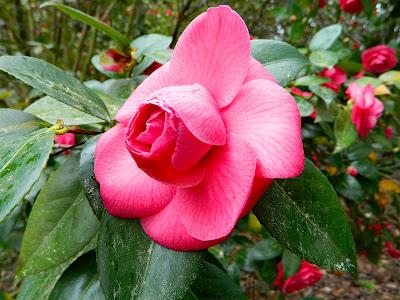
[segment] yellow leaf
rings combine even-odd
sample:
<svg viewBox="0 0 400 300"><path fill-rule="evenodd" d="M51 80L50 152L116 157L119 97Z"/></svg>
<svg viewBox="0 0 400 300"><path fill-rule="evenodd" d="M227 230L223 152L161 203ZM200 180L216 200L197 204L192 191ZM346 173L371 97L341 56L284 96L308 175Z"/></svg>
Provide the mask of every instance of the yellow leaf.
<svg viewBox="0 0 400 300"><path fill-rule="evenodd" d="M395 71L391 70L393 71L389 71L380 75L379 78L381 80L388 83L392 83L400 82L400 71Z"/></svg>
<svg viewBox="0 0 400 300"><path fill-rule="evenodd" d="M374 93L375 91L375 95L390 95L391 93L389 89L388 89L386 85L382 84L380 85L376 88L375 87Z"/></svg>
<svg viewBox="0 0 400 300"><path fill-rule="evenodd" d="M379 191L383 193L386 192L394 192L400 194L400 185L393 181L389 179L382 179L379 183Z"/></svg>
<svg viewBox="0 0 400 300"><path fill-rule="evenodd" d="M377 153L373 151L371 151L368 155L368 157L371 161L375 163L377 160Z"/></svg>
<svg viewBox="0 0 400 300"><path fill-rule="evenodd" d="M325 166L325 169L329 175L333 176L336 175L337 171L337 168L333 166Z"/></svg>
<svg viewBox="0 0 400 300"><path fill-rule="evenodd" d="M261 230L262 226L256 217L253 213L251 213L249 214L248 223L249 229L252 231L257 232Z"/></svg>

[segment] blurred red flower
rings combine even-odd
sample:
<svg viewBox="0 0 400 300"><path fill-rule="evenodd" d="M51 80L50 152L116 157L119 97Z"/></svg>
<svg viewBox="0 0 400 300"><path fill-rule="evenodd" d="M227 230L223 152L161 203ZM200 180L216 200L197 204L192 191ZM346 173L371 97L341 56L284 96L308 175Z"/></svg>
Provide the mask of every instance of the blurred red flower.
<svg viewBox="0 0 400 300"><path fill-rule="evenodd" d="M396 55L396 51L393 49L385 45L377 45L362 52L361 60L364 67L366 71L373 73L382 73L387 71L391 69L396 65L398 61Z"/></svg>
<svg viewBox="0 0 400 300"><path fill-rule="evenodd" d="M346 72L340 68L336 66L330 69L326 68L321 72L317 75L330 79L330 82L323 83L322 86L323 86L332 90L336 93L338 93L339 88L342 84L346 82Z"/></svg>
<svg viewBox="0 0 400 300"><path fill-rule="evenodd" d="M295 274L291 276L284 281L283 282L284 274L282 261L278 265L278 275L274 281L274 285L285 294L289 294L313 285L319 281L323 277L324 273L315 265L309 263L308 261L302 260L301 265L299 271Z"/></svg>

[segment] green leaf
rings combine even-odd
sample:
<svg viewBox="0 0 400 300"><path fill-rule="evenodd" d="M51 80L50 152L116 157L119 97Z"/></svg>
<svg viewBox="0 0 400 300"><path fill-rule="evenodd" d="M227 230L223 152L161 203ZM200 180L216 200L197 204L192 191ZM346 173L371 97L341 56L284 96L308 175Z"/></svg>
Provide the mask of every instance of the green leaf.
<svg viewBox="0 0 400 300"><path fill-rule="evenodd" d="M354 74L359 72L361 71L363 67L362 64L352 61L341 61L336 65L345 71L346 73L350 73Z"/></svg>
<svg viewBox="0 0 400 300"><path fill-rule="evenodd" d="M339 39L341 35L342 30L342 26L339 24L335 24L326 27L317 32L312 38L309 44L309 46L312 51L323 50L327 50L331 48Z"/></svg>
<svg viewBox="0 0 400 300"><path fill-rule="evenodd" d="M247 299L246 297L238 285L222 270L216 266L208 262L203 262L200 273L195 281L191 287L190 291L196 298L189 298L189 299L210 300L229 300L233 299L238 300ZM188 297L184 298L188 300Z"/></svg>
<svg viewBox="0 0 400 300"><path fill-rule="evenodd" d="M301 116L301 117L305 117L309 116L313 113L314 109L314 105L311 102L304 99L300 99L297 97L295 97L297 105L299 109Z"/></svg>
<svg viewBox="0 0 400 300"><path fill-rule="evenodd" d="M346 198L357 202L362 200L363 193L362 188L360 184L355 177L351 176L347 174L342 174L342 175L334 177L332 181L336 191L342 196Z"/></svg>
<svg viewBox="0 0 400 300"><path fill-rule="evenodd" d="M301 264L301 259L290 251L286 249L283 253L282 258L282 264L284 276L285 280L286 279L292 276L297 273L300 268Z"/></svg>
<svg viewBox="0 0 400 300"><path fill-rule="evenodd" d="M286 86L290 82L297 78L300 73L308 64L307 58L291 45L283 42L271 40L253 40L251 43L252 56L264 65L264 66L277 80L282 86Z"/></svg>
<svg viewBox="0 0 400 300"><path fill-rule="evenodd" d="M319 85L313 85L309 86L309 88L314 94L318 96L325 102L328 107L331 103L336 97L337 96L335 92L330 89L327 88Z"/></svg>
<svg viewBox="0 0 400 300"><path fill-rule="evenodd" d="M338 57L336 53L337 52L330 51L324 50L326 51L313 51L310 56L309 58L311 63L316 66L326 68L331 68L336 65L338 61Z"/></svg>
<svg viewBox="0 0 400 300"><path fill-rule="evenodd" d="M163 35L157 34L146 34L148 35L143 35L133 40L130 44L132 48L136 48L136 54L135 52L136 57L140 57L144 55L147 55L155 51L159 51L166 50L170 45L172 41L172 37L170 36Z"/></svg>
<svg viewBox="0 0 400 300"><path fill-rule="evenodd" d="M268 231L274 237L283 245L291 251L302 258L323 268L345 271L356 277L356 254L351 232L347 219L333 188L327 179L310 161L306 160L304 173L297 178L284 180L275 180L273 185L269 187L265 197L261 199L253 211L261 223Z"/></svg>
<svg viewBox="0 0 400 300"><path fill-rule="evenodd" d="M365 76L360 78L358 78L353 82L363 87L369 84L371 84L373 88L377 88L378 86L382 84L382 81L379 79L372 77Z"/></svg>
<svg viewBox="0 0 400 300"><path fill-rule="evenodd" d="M389 84L393 84L397 86L400 90L400 71L396 71L392 70L382 74L379 76L379 80L380 80Z"/></svg>
<svg viewBox="0 0 400 300"><path fill-rule="evenodd" d="M76 125L91 124L95 123L104 122L103 120L83 112L61 102L60 102L53 98L48 96L46 96L40 99L39 99L26 108L24 111L31 114L36 116L49 123L55 124L57 120L63 120L64 125Z"/></svg>
<svg viewBox="0 0 400 300"><path fill-rule="evenodd" d="M99 300L105 299L103 291L101 290L96 262L95 253L92 251L77 259L63 274L55 286L49 298L52 300L67 300L71 299L90 300L94 299Z"/></svg>
<svg viewBox="0 0 400 300"><path fill-rule="evenodd" d="M27 275L45 271L56 267L61 264L71 262L87 247L96 241L99 224L91 209L80 185L78 176L79 166L79 155L71 155L51 176L39 194L33 207L23 239L17 272L18 277L23 277Z"/></svg>
<svg viewBox="0 0 400 300"><path fill-rule="evenodd" d="M267 238L269 239L264 239L256 244L247 251L247 253L244 266L244 270L248 272L255 272L257 269L257 262L263 261L275 258L282 254L283 248L276 240L272 238Z"/></svg>
<svg viewBox="0 0 400 300"><path fill-rule="evenodd" d="M150 58L151 58L155 61L161 64L166 64L171 59L172 55L172 51L164 50L160 50L158 51L154 51L147 54L145 55Z"/></svg>
<svg viewBox="0 0 400 300"><path fill-rule="evenodd" d="M349 147L357 141L358 135L352 122L351 117L351 111L345 109L341 109L335 121L334 126L334 134L336 142L334 153L337 153Z"/></svg>
<svg viewBox="0 0 400 300"><path fill-rule="evenodd" d="M101 119L109 121L110 117L106 107L99 97L75 78L57 67L37 58L22 56L0 56L0 69L10 74L55 99L86 113L97 117Z"/></svg>
<svg viewBox="0 0 400 300"><path fill-rule="evenodd" d="M100 195L100 187L98 182L96 181L94 173L94 154L96 146L99 136L95 136L88 140L85 144L82 150L80 160L80 169L79 171L80 181L86 196L93 211L97 218L100 220L104 212L104 207Z"/></svg>
<svg viewBox="0 0 400 300"><path fill-rule="evenodd" d="M100 275L100 282L107 299L182 299L198 274L201 265L202 255L198 252L178 252L163 248L146 236L137 220L128 220L115 218L106 213L104 213L101 223L97 255L98 267Z"/></svg>
<svg viewBox="0 0 400 300"><path fill-rule="evenodd" d="M40 5L41 8L48 7L55 7L61 11L68 15L72 18L90 26L102 32L110 37L122 46L125 47L129 47L129 39L125 36L113 28L99 20L78 10L60 3L54 2L46 2Z"/></svg>
<svg viewBox="0 0 400 300"><path fill-rule="evenodd" d="M314 75L308 75L298 78L294 83L294 85L299 86L304 86L319 85L324 83L329 82L329 79L327 78Z"/></svg>
<svg viewBox="0 0 400 300"><path fill-rule="evenodd" d="M6 109L0 109L0 192L1 196L0 207L0 222L4 221L5 219L21 201L38 179L48 160L53 144L55 132L46 128L47 123L27 113L18 110Z"/></svg>

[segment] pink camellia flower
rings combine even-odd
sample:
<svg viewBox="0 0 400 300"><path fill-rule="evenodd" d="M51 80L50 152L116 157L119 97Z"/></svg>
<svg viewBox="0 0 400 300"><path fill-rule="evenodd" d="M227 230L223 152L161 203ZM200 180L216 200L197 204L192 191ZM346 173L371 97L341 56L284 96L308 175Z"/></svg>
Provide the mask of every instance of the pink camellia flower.
<svg viewBox="0 0 400 300"><path fill-rule="evenodd" d="M363 7L362 0L340 0L340 9L345 12L351 13L352 14L356 14L360 13L363 9Z"/></svg>
<svg viewBox="0 0 400 300"><path fill-rule="evenodd" d="M398 62L395 50L385 45L378 45L363 51L361 59L363 65L366 71L373 73L382 73L387 71L393 68Z"/></svg>
<svg viewBox="0 0 400 300"><path fill-rule="evenodd" d="M370 84L363 88L358 85L354 83L351 83L346 91L347 96L354 101L354 105L352 111L352 121L360 137L365 137L376 125L378 119L382 114L384 108L383 103L374 96L374 90Z"/></svg>
<svg viewBox="0 0 400 300"><path fill-rule="evenodd" d="M353 177L358 175L358 171L355 167L351 166L350 165L347 169L347 172L350 176L354 176Z"/></svg>
<svg viewBox="0 0 400 300"><path fill-rule="evenodd" d="M291 276L284 281L283 282L284 275L283 266L282 262L279 262L278 267L278 274L274 282L274 285L285 294L290 294L305 288L313 285L319 281L323 277L324 273L315 265L308 262L302 259L301 265L299 271L295 274Z"/></svg>
<svg viewBox="0 0 400 300"><path fill-rule="evenodd" d="M321 72L317 75L330 79L330 82L323 83L322 86L323 86L332 90L336 93L338 93L339 89L340 86L346 82L346 72L340 68L336 66L330 69L326 68Z"/></svg>
<svg viewBox="0 0 400 300"><path fill-rule="evenodd" d="M59 145L63 146L64 147L74 146L76 142L75 134L71 133L66 133L64 134L55 136L55 142ZM71 150L67 150L63 153L65 154L69 154Z"/></svg>
<svg viewBox="0 0 400 300"><path fill-rule="evenodd" d="M227 6L220 6L208 10L193 20L177 42L170 61L151 74L132 94L116 116L118 124L102 135L96 147L94 173L100 185L100 192L105 208L111 215L124 218L139 218L144 231L160 245L174 250L187 251L207 248L220 242L228 237L239 218L248 213L265 191L274 178L296 177L302 173L304 165L304 156L301 137L300 114L293 97L275 82L274 78L250 54L250 39L246 25L237 13Z"/></svg>
<svg viewBox="0 0 400 300"><path fill-rule="evenodd" d="M302 97L312 97L313 95L313 93L309 92L302 91L302 90L296 87L291 87L291 90L292 94Z"/></svg>
<svg viewBox="0 0 400 300"><path fill-rule="evenodd" d="M389 139L393 136L393 128L389 126L385 129L384 133L385 137Z"/></svg>

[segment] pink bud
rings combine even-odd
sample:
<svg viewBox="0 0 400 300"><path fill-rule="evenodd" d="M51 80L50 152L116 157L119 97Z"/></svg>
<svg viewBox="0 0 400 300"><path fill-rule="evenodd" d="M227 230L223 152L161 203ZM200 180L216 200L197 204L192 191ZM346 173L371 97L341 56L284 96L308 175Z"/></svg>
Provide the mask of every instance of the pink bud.
<svg viewBox="0 0 400 300"><path fill-rule="evenodd" d="M358 171L355 167L350 166L347 168L347 172L350 176L354 176L353 177L358 175Z"/></svg>
<svg viewBox="0 0 400 300"><path fill-rule="evenodd" d="M386 128L384 134L386 138L390 139L393 135L393 128L389 126L389 127Z"/></svg>

